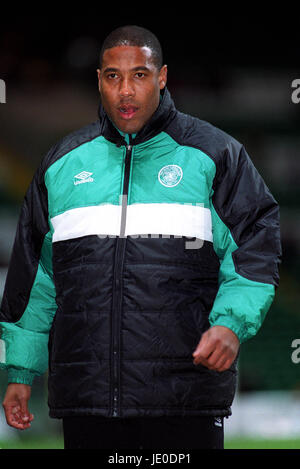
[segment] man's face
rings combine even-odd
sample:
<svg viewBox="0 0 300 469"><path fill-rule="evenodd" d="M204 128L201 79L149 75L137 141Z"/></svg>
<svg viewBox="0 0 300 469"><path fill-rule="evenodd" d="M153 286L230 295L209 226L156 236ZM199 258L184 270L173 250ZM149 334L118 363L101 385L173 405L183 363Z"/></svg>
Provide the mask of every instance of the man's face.
<svg viewBox="0 0 300 469"><path fill-rule="evenodd" d="M167 79L167 66L163 66L160 70L154 65L151 51L148 47L125 46L118 46L106 50L103 55L102 66L101 70L97 70L99 87L103 107L110 118L119 130L125 133L137 133L149 120L158 107L160 98L160 90L165 87Z"/></svg>

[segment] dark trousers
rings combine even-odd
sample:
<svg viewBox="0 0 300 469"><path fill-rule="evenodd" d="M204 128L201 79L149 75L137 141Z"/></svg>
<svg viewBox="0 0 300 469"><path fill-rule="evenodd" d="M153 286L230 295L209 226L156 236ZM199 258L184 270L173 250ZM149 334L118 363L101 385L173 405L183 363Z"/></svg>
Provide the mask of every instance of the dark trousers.
<svg viewBox="0 0 300 469"><path fill-rule="evenodd" d="M88 416L63 418L64 449L152 449L158 448L163 449L224 449L223 418L207 417L169 417L129 418L125 419Z"/></svg>

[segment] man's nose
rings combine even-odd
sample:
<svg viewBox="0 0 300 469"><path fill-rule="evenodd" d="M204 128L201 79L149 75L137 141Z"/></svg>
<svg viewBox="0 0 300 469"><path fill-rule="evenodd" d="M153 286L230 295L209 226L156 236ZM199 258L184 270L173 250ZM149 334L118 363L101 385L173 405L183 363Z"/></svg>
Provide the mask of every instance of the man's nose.
<svg viewBox="0 0 300 469"><path fill-rule="evenodd" d="M121 97L130 97L134 95L135 93L134 88L130 80L126 78L125 78L121 81L120 85L120 89L119 92Z"/></svg>

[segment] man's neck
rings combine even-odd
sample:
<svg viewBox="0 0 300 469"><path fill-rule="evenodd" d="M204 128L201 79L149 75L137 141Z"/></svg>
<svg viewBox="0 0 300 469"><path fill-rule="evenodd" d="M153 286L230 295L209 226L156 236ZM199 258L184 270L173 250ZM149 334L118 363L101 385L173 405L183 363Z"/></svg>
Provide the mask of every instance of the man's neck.
<svg viewBox="0 0 300 469"><path fill-rule="evenodd" d="M127 144L131 143L130 142L130 135L131 135L131 138L134 139L136 135L137 134L126 134L128 133L123 132L119 129L118 128L115 124L111 121L112 122L114 126L120 134L122 136L123 136Z"/></svg>

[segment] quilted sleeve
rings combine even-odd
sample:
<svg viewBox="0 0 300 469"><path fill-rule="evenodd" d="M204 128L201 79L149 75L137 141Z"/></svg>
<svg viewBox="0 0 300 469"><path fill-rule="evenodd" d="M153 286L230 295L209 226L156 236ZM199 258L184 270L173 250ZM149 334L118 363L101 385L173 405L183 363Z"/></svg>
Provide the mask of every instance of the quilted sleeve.
<svg viewBox="0 0 300 469"><path fill-rule="evenodd" d="M0 350L0 368L7 370L9 382L32 384L34 376L40 375L47 370L48 362L48 341L49 331L57 308L55 300L55 289L52 274L52 242L48 222L47 193L44 182L42 166L39 167L27 191L21 210L0 310L0 329L1 333Z"/></svg>
<svg viewBox="0 0 300 469"><path fill-rule="evenodd" d="M228 145L216 173L211 201L211 206L214 249L220 259L219 282L219 288L209 318L211 326L220 325L228 327L235 332L241 343L254 336L259 329L272 303L279 280L279 274L278 267L281 261L280 223L279 218L279 206L252 162L243 146Z"/></svg>

